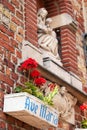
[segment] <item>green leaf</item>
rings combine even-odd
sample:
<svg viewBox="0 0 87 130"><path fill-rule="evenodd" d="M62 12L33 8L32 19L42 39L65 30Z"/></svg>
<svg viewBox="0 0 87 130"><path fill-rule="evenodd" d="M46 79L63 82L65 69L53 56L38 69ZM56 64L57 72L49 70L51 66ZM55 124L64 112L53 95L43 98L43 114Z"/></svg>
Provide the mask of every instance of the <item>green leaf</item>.
<svg viewBox="0 0 87 130"><path fill-rule="evenodd" d="M22 92L22 87L20 86L17 87L13 90L17 93Z"/></svg>
<svg viewBox="0 0 87 130"><path fill-rule="evenodd" d="M32 90L30 89L28 89L26 88L21 91L26 92L28 92L26 93L32 94Z"/></svg>
<svg viewBox="0 0 87 130"><path fill-rule="evenodd" d="M82 128L87 128L87 120L86 119L82 121L81 124L82 124Z"/></svg>

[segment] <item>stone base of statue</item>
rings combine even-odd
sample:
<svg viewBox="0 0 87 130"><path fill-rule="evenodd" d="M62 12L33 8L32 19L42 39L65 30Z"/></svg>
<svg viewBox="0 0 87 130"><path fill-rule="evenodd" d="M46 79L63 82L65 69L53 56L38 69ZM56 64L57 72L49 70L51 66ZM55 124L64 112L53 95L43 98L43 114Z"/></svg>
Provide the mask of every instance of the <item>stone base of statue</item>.
<svg viewBox="0 0 87 130"><path fill-rule="evenodd" d="M44 50L43 55L43 61L44 67L48 68L49 67L53 67L51 68L55 67L55 65L63 66L62 65L62 63L60 58L59 55L55 56L51 53L49 52L45 52Z"/></svg>

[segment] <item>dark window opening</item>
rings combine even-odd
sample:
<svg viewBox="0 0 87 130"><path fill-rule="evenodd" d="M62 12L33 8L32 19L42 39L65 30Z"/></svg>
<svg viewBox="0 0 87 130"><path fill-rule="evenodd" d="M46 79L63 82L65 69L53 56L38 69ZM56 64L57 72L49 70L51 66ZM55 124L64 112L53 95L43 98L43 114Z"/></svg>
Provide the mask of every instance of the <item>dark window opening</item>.
<svg viewBox="0 0 87 130"><path fill-rule="evenodd" d="M60 32L60 28L56 28L54 31L56 32L56 37L58 41L58 52L61 59L61 41Z"/></svg>
<svg viewBox="0 0 87 130"><path fill-rule="evenodd" d="M84 33L83 36L83 42L84 46L83 44L85 58L86 64L86 69L87 67L87 33Z"/></svg>

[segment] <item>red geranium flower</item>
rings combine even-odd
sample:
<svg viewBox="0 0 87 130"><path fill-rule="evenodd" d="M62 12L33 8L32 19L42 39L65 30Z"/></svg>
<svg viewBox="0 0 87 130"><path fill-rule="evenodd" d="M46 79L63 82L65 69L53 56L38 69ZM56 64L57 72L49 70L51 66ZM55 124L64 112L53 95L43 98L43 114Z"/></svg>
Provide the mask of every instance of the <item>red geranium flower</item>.
<svg viewBox="0 0 87 130"><path fill-rule="evenodd" d="M33 70L30 75L31 75L32 78L36 78L40 76L40 72L37 70Z"/></svg>
<svg viewBox="0 0 87 130"><path fill-rule="evenodd" d="M49 85L48 83L48 87L50 87L50 91L53 91L54 87L55 89L55 84L54 83L50 83Z"/></svg>
<svg viewBox="0 0 87 130"><path fill-rule="evenodd" d="M86 108L82 105L81 104L80 108L82 111Z"/></svg>
<svg viewBox="0 0 87 130"><path fill-rule="evenodd" d="M46 81L44 78L40 77L38 79L37 77L34 81L34 83L38 86L39 86L43 85Z"/></svg>
<svg viewBox="0 0 87 130"><path fill-rule="evenodd" d="M80 106L80 108L82 111L87 109L87 104L84 103L84 104Z"/></svg>
<svg viewBox="0 0 87 130"><path fill-rule="evenodd" d="M34 59L30 58L26 60L22 63L22 64L20 68L22 70L28 70L32 68L36 68L38 64Z"/></svg>

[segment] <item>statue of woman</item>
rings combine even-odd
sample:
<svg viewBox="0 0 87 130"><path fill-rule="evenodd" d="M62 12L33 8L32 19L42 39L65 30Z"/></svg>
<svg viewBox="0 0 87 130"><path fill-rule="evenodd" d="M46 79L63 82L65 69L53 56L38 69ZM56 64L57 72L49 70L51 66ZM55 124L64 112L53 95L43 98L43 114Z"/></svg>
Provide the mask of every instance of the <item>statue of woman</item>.
<svg viewBox="0 0 87 130"><path fill-rule="evenodd" d="M40 8L42 9L39 9L37 16L38 16L37 20L38 18L38 42L40 47L47 52L48 52L52 53L55 58L60 59L58 52L58 41L56 37L56 34L50 26L50 25L52 21L52 20L53 19L49 18L46 19L48 13L45 8Z"/></svg>

